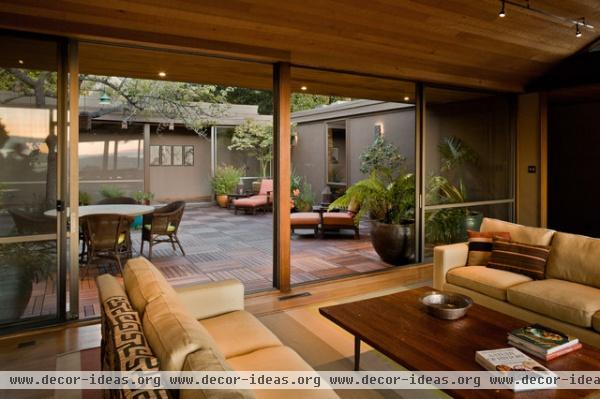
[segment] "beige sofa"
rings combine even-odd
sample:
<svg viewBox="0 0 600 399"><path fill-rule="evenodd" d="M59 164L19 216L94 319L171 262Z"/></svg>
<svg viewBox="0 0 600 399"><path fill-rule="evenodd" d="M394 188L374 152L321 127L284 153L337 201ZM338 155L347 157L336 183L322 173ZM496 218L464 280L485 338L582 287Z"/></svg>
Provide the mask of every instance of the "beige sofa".
<svg viewBox="0 0 600 399"><path fill-rule="evenodd" d="M468 244L462 243L440 246L434 248L434 259L433 284L436 289L457 292L470 296L476 303L533 323L540 323L578 337L582 341L600 348L600 240L583 236L524 226L493 219L485 218L482 223L481 231L509 232L513 241L537 245L550 245L551 249L546 268L545 279L535 281L524 275L480 266L466 266L468 253Z"/></svg>
<svg viewBox="0 0 600 399"><path fill-rule="evenodd" d="M138 313L142 331L151 350L158 361L161 370L178 371L217 371L226 370L249 371L310 371L314 370L295 351L285 345L256 318L244 309L244 286L235 279L180 288L173 288L146 258L135 258L128 261L123 274L124 287L111 275L100 275L97 280L103 308L103 335L109 335L111 327L106 327L107 312L112 311L103 304L109 303L111 298L128 298L132 309ZM180 399L199 398L338 398L334 391L328 390L273 390L241 391L182 390L179 394ZM111 341L103 336L104 344ZM105 351L114 351L114 348L104 348Z"/></svg>

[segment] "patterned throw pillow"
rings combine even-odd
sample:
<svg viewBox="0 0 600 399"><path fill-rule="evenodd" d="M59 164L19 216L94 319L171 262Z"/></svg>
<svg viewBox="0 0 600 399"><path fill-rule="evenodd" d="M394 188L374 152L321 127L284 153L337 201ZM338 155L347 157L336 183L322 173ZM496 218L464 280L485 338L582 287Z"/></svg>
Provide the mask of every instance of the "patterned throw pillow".
<svg viewBox="0 0 600 399"><path fill-rule="evenodd" d="M546 264L550 251L550 246L539 246L494 239L492 254L487 267L508 271L524 275L539 280L545 278L545 272Z"/></svg>
<svg viewBox="0 0 600 399"><path fill-rule="evenodd" d="M116 297L108 298L103 304L102 320L103 328L103 355L102 364L104 370L139 371L159 371L159 362L152 352L143 333L142 326L138 313L134 310L126 297ZM110 390L109 394L110 398L149 398L169 398L169 394L166 390L158 389L150 389L130 390L125 387L120 390Z"/></svg>
<svg viewBox="0 0 600 399"><path fill-rule="evenodd" d="M467 263L468 266L483 266L488 264L492 251L494 237L500 238L507 241L510 241L511 237L509 232L481 232L468 230L468 245L469 249Z"/></svg>

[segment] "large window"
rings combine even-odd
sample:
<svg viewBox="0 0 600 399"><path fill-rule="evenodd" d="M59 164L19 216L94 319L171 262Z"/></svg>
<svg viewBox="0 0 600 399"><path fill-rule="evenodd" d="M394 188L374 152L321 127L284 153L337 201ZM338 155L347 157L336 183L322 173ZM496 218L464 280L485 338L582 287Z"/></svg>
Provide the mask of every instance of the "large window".
<svg viewBox="0 0 600 399"><path fill-rule="evenodd" d="M478 230L484 216L512 220L513 194L513 161L514 121L512 113L512 101L510 96L432 88L425 88L426 109L424 149L425 165L425 257L431 256L431 248L436 245L467 240L467 229Z"/></svg>

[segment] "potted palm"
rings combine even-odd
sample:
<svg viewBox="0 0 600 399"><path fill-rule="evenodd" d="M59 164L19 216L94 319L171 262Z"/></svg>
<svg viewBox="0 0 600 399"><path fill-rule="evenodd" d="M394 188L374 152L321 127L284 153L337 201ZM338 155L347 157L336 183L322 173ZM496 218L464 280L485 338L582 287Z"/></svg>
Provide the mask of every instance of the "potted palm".
<svg viewBox="0 0 600 399"><path fill-rule="evenodd" d="M243 170L230 165L222 165L217 168L211 182L214 193L215 192L217 204L223 208L227 207L228 201L228 195L234 192L241 178L244 174Z"/></svg>
<svg viewBox="0 0 600 399"><path fill-rule="evenodd" d="M401 265L414 262L415 219L414 221L415 181L414 174L405 172L402 167L404 159L393 144L385 142L383 138L377 138L373 144L360 156L363 162L361 170L370 173L368 177L349 187L345 193L331 204L329 208L347 208L352 201L360 204L360 209L355 216L355 223L368 214L372 221L371 238L374 249L385 262L395 265Z"/></svg>

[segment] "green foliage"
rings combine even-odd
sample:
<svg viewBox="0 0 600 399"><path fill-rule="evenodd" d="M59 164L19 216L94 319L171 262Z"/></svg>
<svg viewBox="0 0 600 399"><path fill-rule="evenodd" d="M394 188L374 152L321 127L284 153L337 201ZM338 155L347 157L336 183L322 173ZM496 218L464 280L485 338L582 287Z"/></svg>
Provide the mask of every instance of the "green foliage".
<svg viewBox="0 0 600 399"><path fill-rule="evenodd" d="M291 100L291 111L295 112L312 109L316 108L323 105L329 105L342 100L347 100L347 98L340 97L336 96L329 96L319 95L304 93L293 93Z"/></svg>
<svg viewBox="0 0 600 399"><path fill-rule="evenodd" d="M28 243L24 242L22 243L13 243L0 245L0 258L3 262L0 266L0 271L5 275L3 268L16 268L21 272L25 283L37 282L42 281L51 276L53 265L56 265L56 245L52 243L48 242Z"/></svg>
<svg viewBox="0 0 600 399"><path fill-rule="evenodd" d="M150 201L154 198L155 194L151 192L145 192L140 190L135 193L133 197L137 202L141 204L145 201Z"/></svg>
<svg viewBox="0 0 600 399"><path fill-rule="evenodd" d="M440 155L440 160L441 164L440 169L441 172L449 172L455 170L460 170L465 164L477 165L479 161L479 155L463 141L456 137L453 136L449 137L444 137L438 146L438 150Z"/></svg>
<svg viewBox="0 0 600 399"><path fill-rule="evenodd" d="M100 194L105 198L111 198L120 197L124 196L124 193L122 189L118 187L113 185L114 186L107 186L103 187L100 191Z"/></svg>
<svg viewBox="0 0 600 399"><path fill-rule="evenodd" d="M272 125L260 123L252 119L247 119L241 124L236 126L230 145L227 149L247 152L247 154L256 158L259 162L261 170L261 177L267 177L267 172L269 169L272 158L273 132Z"/></svg>
<svg viewBox="0 0 600 399"><path fill-rule="evenodd" d="M239 182L240 178L244 176L244 172L241 168L237 168L233 166L229 165L223 165L218 167L211 181L212 187L214 192L218 195L225 195L233 193Z"/></svg>
<svg viewBox="0 0 600 399"><path fill-rule="evenodd" d="M83 191L80 191L79 194L79 204L82 205L89 205L92 203L92 199L91 195L87 192Z"/></svg>
<svg viewBox="0 0 600 399"><path fill-rule="evenodd" d="M407 173L400 173L395 177L379 170L374 170L369 177L358 182L347 189L345 194L336 200L330 205L329 209L346 208L353 202L360 203L360 209L355 218L356 224L364 216L368 214L381 221L388 224L401 224L414 219L415 178L413 174Z"/></svg>
<svg viewBox="0 0 600 399"><path fill-rule="evenodd" d="M386 171L386 173L393 173L393 171L399 170L405 160L400 151L394 144L386 141L383 137L379 136L373 142L364 152L360 154L359 159L361 163L360 171L365 174L370 175L373 171L377 169Z"/></svg>

